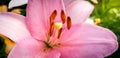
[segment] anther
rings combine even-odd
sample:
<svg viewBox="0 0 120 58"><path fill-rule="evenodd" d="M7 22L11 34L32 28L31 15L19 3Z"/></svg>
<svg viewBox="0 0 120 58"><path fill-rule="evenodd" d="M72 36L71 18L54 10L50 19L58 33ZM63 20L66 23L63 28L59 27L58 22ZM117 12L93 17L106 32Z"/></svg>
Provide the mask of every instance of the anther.
<svg viewBox="0 0 120 58"><path fill-rule="evenodd" d="M52 36L54 29L54 23L52 23L50 27L49 34L49 36Z"/></svg>
<svg viewBox="0 0 120 58"><path fill-rule="evenodd" d="M64 24L66 20L66 16L64 10L61 11L61 17L63 25Z"/></svg>
<svg viewBox="0 0 120 58"><path fill-rule="evenodd" d="M58 32L58 34L57 38L59 39L61 35L62 31L62 27Z"/></svg>
<svg viewBox="0 0 120 58"><path fill-rule="evenodd" d="M71 19L70 17L67 17L67 28L70 29L72 24Z"/></svg>
<svg viewBox="0 0 120 58"><path fill-rule="evenodd" d="M54 10L51 15L50 18L50 25L53 24L54 21L56 16L57 16L57 12L58 11Z"/></svg>

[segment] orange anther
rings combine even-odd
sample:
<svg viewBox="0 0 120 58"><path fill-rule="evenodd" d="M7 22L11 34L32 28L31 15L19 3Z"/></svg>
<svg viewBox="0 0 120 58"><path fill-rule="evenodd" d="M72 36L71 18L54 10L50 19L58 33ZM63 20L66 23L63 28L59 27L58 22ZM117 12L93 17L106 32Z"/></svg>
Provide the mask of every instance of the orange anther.
<svg viewBox="0 0 120 58"><path fill-rule="evenodd" d="M58 11L54 10L51 15L50 18L50 25L54 23L55 17L57 16L57 12Z"/></svg>
<svg viewBox="0 0 120 58"><path fill-rule="evenodd" d="M72 24L71 19L70 17L67 17L67 28L70 29Z"/></svg>
<svg viewBox="0 0 120 58"><path fill-rule="evenodd" d="M62 9L61 13L61 17L63 25L64 24L66 20L66 16L64 11Z"/></svg>

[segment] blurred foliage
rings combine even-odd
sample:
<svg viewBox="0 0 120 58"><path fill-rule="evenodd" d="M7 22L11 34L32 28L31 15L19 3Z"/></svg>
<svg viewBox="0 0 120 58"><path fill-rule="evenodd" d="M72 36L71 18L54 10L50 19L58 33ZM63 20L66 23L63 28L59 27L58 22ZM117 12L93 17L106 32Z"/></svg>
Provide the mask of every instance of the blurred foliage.
<svg viewBox="0 0 120 58"><path fill-rule="evenodd" d="M2 37L0 37L0 58L7 58L7 54L5 52L5 48L6 44L5 46L4 41L2 38Z"/></svg>
<svg viewBox="0 0 120 58"><path fill-rule="evenodd" d="M4 4L7 5L9 5L7 4L11 1L9 0L0 0L0 5Z"/></svg>
<svg viewBox="0 0 120 58"><path fill-rule="evenodd" d="M21 15L27 16L26 15L26 8L25 10L26 6L26 5L27 4L23 5L25 8L24 7L21 11Z"/></svg>

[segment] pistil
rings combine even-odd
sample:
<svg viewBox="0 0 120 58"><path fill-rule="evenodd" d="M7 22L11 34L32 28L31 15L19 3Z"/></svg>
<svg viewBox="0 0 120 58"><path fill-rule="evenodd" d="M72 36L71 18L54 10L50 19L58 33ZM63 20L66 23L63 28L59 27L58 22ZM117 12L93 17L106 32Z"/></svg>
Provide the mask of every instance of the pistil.
<svg viewBox="0 0 120 58"><path fill-rule="evenodd" d="M59 39L61 35L63 29L61 29L63 28L59 29L57 38Z"/></svg>

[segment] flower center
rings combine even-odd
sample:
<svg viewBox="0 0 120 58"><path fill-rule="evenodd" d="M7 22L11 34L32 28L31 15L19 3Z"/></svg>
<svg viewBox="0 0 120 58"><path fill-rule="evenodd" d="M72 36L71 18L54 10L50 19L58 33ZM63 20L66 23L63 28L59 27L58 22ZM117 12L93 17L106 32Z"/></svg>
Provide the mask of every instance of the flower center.
<svg viewBox="0 0 120 58"><path fill-rule="evenodd" d="M66 21L67 25L67 28L70 29L72 24L71 19L68 15L68 17L66 16L64 11L62 9L61 12L61 21L63 22L57 23L59 22L54 22L55 18L57 15L57 11L55 9L50 16L50 27L48 35L51 36L52 36L55 26L56 27L58 31L58 37L56 38L60 38L60 36L62 32L63 25ZM67 22L66 20L67 18Z"/></svg>
<svg viewBox="0 0 120 58"><path fill-rule="evenodd" d="M46 47L49 48L53 48L60 45L60 43L56 41L59 40L60 37L62 33L64 27L65 28L67 26L68 31L70 29L72 24L71 19L68 15L68 18L63 10L61 10L61 22L54 22L56 15L57 17L57 12L55 9L50 16L50 26L48 34L47 39L48 40L44 41ZM55 31L55 35L53 34ZM66 23L67 25L64 24ZM53 38L54 38L54 39L53 40Z"/></svg>

